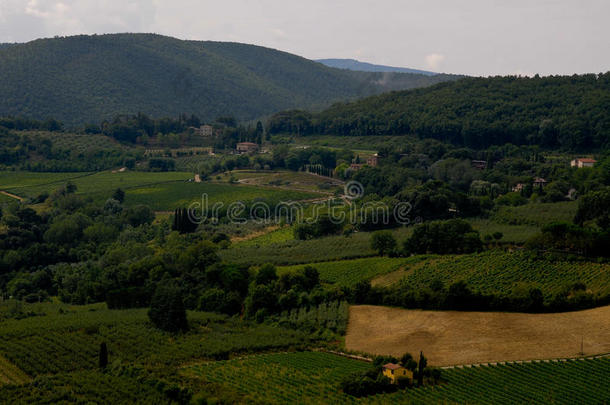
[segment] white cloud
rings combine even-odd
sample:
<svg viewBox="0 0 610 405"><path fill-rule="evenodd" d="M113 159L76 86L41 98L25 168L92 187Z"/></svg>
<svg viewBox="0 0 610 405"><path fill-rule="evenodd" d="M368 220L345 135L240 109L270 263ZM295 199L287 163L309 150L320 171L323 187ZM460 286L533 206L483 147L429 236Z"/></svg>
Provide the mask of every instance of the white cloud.
<svg viewBox="0 0 610 405"><path fill-rule="evenodd" d="M451 0L311 0L304 2L275 0L0 0L0 42L23 42L42 37L82 34L122 32L153 32L185 39L232 41L268 46L311 58L356 58L373 63L466 74L485 75L517 73L516 66L528 73L563 74L607 71L610 67L610 26L605 19L610 13L610 0L588 0L584 2L569 0L492 0L466 0L458 2Z"/></svg>
<svg viewBox="0 0 610 405"><path fill-rule="evenodd" d="M426 64L429 69L433 71L437 71L439 70L442 63L445 59L445 56L441 54L436 53L432 53L425 56L425 58Z"/></svg>

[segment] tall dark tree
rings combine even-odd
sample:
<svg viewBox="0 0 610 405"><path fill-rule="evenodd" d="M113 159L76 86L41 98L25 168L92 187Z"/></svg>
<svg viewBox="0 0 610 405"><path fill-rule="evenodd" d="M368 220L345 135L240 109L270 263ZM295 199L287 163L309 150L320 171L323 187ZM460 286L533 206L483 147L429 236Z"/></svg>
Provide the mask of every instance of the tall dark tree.
<svg viewBox="0 0 610 405"><path fill-rule="evenodd" d="M100 343L99 356L99 368L102 369L106 368L108 364L108 353L107 346L105 342Z"/></svg>
<svg viewBox="0 0 610 405"><path fill-rule="evenodd" d="M423 385L424 371L427 365L427 360L424 356L422 351L420 351L420 356L418 364L418 373L417 371L418 386L422 386Z"/></svg>
<svg viewBox="0 0 610 405"><path fill-rule="evenodd" d="M112 196L112 198L122 203L124 202L125 194L125 193L121 188L117 188L114 192Z"/></svg>

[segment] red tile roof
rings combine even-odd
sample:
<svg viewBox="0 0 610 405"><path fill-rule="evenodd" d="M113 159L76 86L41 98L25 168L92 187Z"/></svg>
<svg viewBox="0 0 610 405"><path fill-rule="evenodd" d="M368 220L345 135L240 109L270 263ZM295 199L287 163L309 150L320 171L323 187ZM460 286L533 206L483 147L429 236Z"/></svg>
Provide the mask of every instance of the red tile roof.
<svg viewBox="0 0 610 405"><path fill-rule="evenodd" d="M596 163L597 161L595 159L587 158L579 158L575 160L585 163Z"/></svg>
<svg viewBox="0 0 610 405"><path fill-rule="evenodd" d="M391 363L389 363L382 366L382 367L386 369L394 370L402 368L403 367L397 364Z"/></svg>

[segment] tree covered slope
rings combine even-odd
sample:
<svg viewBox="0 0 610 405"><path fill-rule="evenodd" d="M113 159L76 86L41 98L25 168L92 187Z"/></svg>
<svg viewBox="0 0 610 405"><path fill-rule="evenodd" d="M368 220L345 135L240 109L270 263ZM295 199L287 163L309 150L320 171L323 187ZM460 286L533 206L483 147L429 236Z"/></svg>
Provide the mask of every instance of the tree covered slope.
<svg viewBox="0 0 610 405"><path fill-rule="evenodd" d="M378 65L360 61L353 59L336 59L332 58L330 59L320 59L316 61L328 66L341 69L345 69L357 71L374 72L388 72L411 73L427 75L435 75L438 73L415 69L382 65Z"/></svg>
<svg viewBox="0 0 610 405"><path fill-rule="evenodd" d="M599 74L547 77L513 77L469 78L440 84L426 88L390 93L371 97L351 103L340 103L318 114L296 113L280 113L270 120L271 132L311 133L341 135L416 135L421 138L434 138L442 141L474 148L481 148L508 143L519 145L528 144L577 150L608 147L610 143L610 72Z"/></svg>
<svg viewBox="0 0 610 405"><path fill-rule="evenodd" d="M334 101L354 98L393 89L402 89L428 85L455 77L446 75L433 77L397 73L388 78L381 73L354 72L330 68L298 56L262 47L235 43L187 41L151 34L112 34L44 39L0 48L0 115L20 115L41 119L53 117L68 124L94 123L117 114L142 112L155 116L167 116L181 113L196 114L203 119L211 119L221 115L233 115L240 119L250 119L286 108L313 108L327 105Z"/></svg>

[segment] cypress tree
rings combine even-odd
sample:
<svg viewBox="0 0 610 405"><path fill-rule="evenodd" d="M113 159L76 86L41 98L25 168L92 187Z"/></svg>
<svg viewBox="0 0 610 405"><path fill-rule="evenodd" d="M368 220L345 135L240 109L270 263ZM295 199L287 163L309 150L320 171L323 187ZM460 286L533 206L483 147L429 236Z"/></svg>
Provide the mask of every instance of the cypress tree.
<svg viewBox="0 0 610 405"><path fill-rule="evenodd" d="M100 369L103 369L107 367L108 363L108 355L107 346L105 342L100 343L99 358L99 365Z"/></svg>

